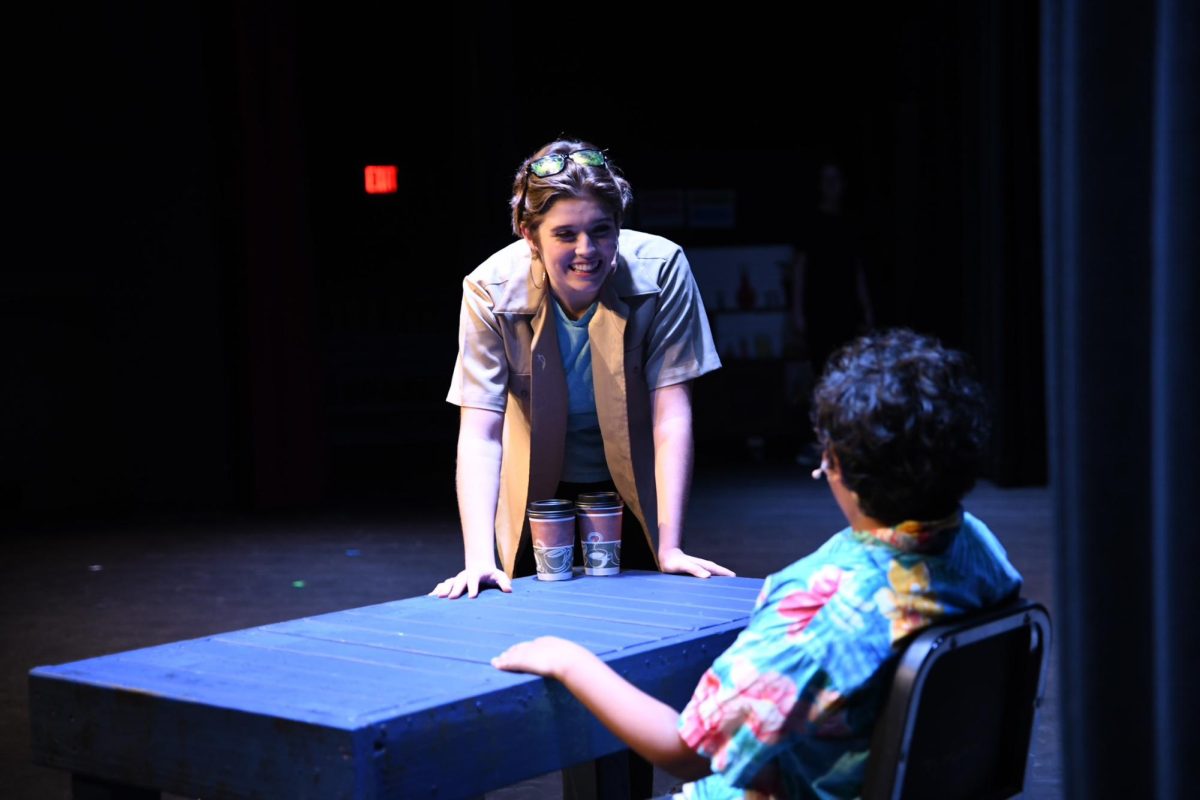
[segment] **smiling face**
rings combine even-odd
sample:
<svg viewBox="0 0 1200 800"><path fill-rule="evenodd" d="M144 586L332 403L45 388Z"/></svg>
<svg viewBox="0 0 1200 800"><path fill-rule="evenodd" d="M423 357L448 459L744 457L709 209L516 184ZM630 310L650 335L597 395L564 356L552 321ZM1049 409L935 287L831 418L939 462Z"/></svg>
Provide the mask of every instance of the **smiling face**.
<svg viewBox="0 0 1200 800"><path fill-rule="evenodd" d="M551 292L571 318L580 318L595 301L606 279L615 270L619 229L612 214L600 203L590 198L563 198L556 201L543 216L536 232L522 227L522 236L545 269Z"/></svg>

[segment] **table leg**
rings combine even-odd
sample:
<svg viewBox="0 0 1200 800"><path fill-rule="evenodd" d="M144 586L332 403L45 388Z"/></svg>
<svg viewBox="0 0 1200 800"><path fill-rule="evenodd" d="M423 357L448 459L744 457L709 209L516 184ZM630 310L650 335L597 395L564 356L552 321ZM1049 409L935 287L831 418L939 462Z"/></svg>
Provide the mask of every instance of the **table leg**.
<svg viewBox="0 0 1200 800"><path fill-rule="evenodd" d="M616 753L562 770L564 800L643 800L650 797L653 791L653 766L640 756L629 750L623 750Z"/></svg>

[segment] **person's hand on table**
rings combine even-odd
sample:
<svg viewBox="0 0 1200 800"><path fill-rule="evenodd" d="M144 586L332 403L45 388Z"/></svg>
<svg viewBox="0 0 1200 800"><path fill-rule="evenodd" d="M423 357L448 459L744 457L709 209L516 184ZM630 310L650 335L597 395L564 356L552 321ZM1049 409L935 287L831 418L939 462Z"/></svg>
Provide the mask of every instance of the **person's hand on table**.
<svg viewBox="0 0 1200 800"><path fill-rule="evenodd" d="M511 592L511 580L504 571L491 566L465 568L456 575L441 582L431 591L428 595L451 599L455 599L461 596L465 590L469 598L475 598L481 589L493 585L504 592Z"/></svg>
<svg viewBox="0 0 1200 800"><path fill-rule="evenodd" d="M504 671L529 673L562 680L571 665L591 656L590 651L578 644L558 637L545 636L529 641L521 642L509 648L491 661L493 666Z"/></svg>
<svg viewBox="0 0 1200 800"><path fill-rule="evenodd" d="M661 570L665 573L688 574L702 578L707 578L714 575L725 576L735 576L734 572L712 561L694 556L690 556L683 552L681 548L673 547L659 553L659 562Z"/></svg>

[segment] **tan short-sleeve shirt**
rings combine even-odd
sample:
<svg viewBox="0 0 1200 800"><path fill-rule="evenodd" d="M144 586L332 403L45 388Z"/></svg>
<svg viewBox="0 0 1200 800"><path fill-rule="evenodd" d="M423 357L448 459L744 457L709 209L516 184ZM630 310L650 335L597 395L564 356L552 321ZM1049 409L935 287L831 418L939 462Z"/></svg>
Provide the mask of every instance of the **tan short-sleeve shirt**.
<svg viewBox="0 0 1200 800"><path fill-rule="evenodd" d="M519 548L529 546L524 510L529 500L550 498L561 477L567 413L567 393L544 270L531 262L528 245L519 239L493 255L466 277L460 319L458 356L447 401L456 405L505 413L500 494L496 518L496 542L503 567L511 576ZM602 288L597 311L588 327L597 410L609 471L618 490L644 528L651 551L656 553L657 519L652 422L649 395L655 389L691 380L720 367L701 297L682 249L668 239L625 229L620 233L617 268Z"/></svg>

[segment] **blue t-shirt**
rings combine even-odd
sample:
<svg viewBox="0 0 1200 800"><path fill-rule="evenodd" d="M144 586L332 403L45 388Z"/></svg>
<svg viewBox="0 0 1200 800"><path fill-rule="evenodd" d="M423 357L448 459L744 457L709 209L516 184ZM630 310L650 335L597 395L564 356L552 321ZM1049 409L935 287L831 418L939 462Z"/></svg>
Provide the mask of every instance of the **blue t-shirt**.
<svg viewBox="0 0 1200 800"><path fill-rule="evenodd" d="M594 303L579 320L570 319L557 301L551 301L555 312L558 342L568 389L568 412L563 471L560 480L580 483L610 480L603 447L603 441L598 419L593 381L591 351L588 334L588 326L598 306Z"/></svg>
<svg viewBox="0 0 1200 800"><path fill-rule="evenodd" d="M915 631L946 618L996 604L1016 594L1022 580L991 530L970 514L924 526L914 523L873 531L842 530L812 554L767 578L747 627L705 674L677 723L682 740L710 761L714 774L684 786L685 798L738 798L758 796L789 798L853 798L861 794L871 733L887 689L883 667L899 654L895 644Z"/></svg>

